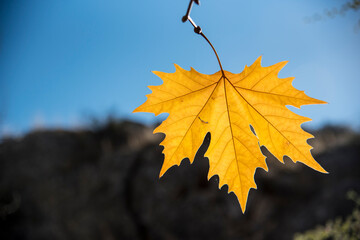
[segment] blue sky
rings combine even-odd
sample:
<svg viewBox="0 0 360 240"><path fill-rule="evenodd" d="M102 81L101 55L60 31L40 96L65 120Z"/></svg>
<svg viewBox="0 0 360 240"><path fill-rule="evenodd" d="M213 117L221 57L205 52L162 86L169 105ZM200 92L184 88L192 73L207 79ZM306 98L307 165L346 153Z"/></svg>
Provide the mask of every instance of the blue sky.
<svg viewBox="0 0 360 240"><path fill-rule="evenodd" d="M133 109L145 101L145 97L150 91L146 86L161 84L161 80L153 74L152 70L174 72L173 62L188 70L192 66L201 73L211 74L219 70L215 56L205 41L194 33L191 25L180 21L187 8L188 0L169 1L165 0L139 1L97 0L78 1L9 0L0 2L0 134L23 133L35 127L78 127L87 122L89 117L103 118L111 113L123 118L131 119L149 124L161 119L152 114L132 113ZM224 69L237 73L242 71L245 65L250 65L262 54L264 67L285 60L290 62L280 73L281 77L295 76L294 86L311 96L329 102L329 104L305 106L295 112L313 119L306 127L315 128L327 124L345 124L360 128L360 53L360 41L359 12L348 11L344 16L325 17L320 21L307 22L317 14L323 16L324 10L339 7L345 1L311 0L276 0L250 1L228 0L203 0L200 7L194 6L191 16L212 42L219 53Z"/></svg>

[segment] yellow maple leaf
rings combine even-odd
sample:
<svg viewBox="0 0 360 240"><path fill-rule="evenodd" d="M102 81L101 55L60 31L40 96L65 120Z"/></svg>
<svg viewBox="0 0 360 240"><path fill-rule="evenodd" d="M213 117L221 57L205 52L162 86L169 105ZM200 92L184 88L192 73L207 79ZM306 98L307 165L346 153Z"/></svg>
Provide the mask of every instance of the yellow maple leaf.
<svg viewBox="0 0 360 240"><path fill-rule="evenodd" d="M249 67L245 66L244 72L236 74L226 71L220 71L211 75L202 74L192 69L188 72L175 64L176 73L153 72L163 80L163 84L159 86L148 86L152 91L146 102L133 111L136 112L151 112L157 115L161 113L169 113L168 118L158 127L153 131L165 133L166 137L161 144L164 148L165 159L160 174L160 178L172 165L179 165L184 158L188 158L192 162L207 132L211 132L211 142L205 155L209 160L209 167L208 179L215 175L219 175L219 189L227 183L229 192L234 192L240 203L242 211L245 211L248 194L251 188L256 188L254 177L255 172L258 167L268 170L265 160L265 156L261 153L260 145L264 145L279 161L283 162L283 156L288 156L295 162L301 162L320 172L327 173L313 158L310 151L312 147L305 142L313 136L302 129L300 125L311 119L297 115L288 109L285 105L291 105L298 108L303 105L310 104L321 104L325 102L309 97L302 91L295 89L292 85L293 78L278 78L279 71L285 66L287 62L281 62L268 67L261 67L261 56ZM251 130L250 125L254 128L255 135Z"/></svg>

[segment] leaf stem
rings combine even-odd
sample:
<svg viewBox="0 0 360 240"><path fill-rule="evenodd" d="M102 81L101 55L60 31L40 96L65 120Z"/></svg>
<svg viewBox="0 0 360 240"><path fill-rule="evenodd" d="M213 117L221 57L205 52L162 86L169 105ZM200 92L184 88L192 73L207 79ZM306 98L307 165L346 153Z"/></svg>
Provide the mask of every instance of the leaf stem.
<svg viewBox="0 0 360 240"><path fill-rule="evenodd" d="M219 64L222 74L223 77L225 77L224 70L223 70L221 62L219 57L214 47L210 41L205 35L202 31L200 34L209 44L213 50L215 54Z"/></svg>

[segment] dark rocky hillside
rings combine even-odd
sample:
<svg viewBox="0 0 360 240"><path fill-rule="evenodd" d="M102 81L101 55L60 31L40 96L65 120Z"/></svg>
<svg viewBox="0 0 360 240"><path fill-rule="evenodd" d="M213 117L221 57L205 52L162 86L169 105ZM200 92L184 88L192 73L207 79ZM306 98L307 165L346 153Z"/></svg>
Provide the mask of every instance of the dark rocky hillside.
<svg viewBox="0 0 360 240"><path fill-rule="evenodd" d="M316 139L311 141L315 157L331 174L320 174L299 163L295 164L289 160L283 165L268 154L269 173L259 169L255 177L259 190L251 190L246 213L243 215L235 196L227 193L226 187L218 190L218 180L215 176L207 182L208 160L202 157L207 141L198 154L194 164L190 165L188 161L183 161L180 167L173 167L159 181L158 176L163 159L162 148L158 145L162 136L152 134L152 129L136 123L110 121L109 123L85 131L39 130L30 133L20 138L3 139L0 145L0 239L167 239L291 239L295 232L302 232L339 216L347 216L355 205L345 197L349 190L360 192L360 136L347 128L329 127L314 132Z"/></svg>

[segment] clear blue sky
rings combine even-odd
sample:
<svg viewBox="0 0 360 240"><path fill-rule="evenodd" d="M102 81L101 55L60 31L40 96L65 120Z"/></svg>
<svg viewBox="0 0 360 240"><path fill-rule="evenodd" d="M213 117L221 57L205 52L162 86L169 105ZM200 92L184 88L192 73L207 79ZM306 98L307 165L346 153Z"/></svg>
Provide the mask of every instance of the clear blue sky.
<svg viewBox="0 0 360 240"><path fill-rule="evenodd" d="M194 33L190 23L183 24L180 20L187 8L188 0L155 0L149 1L89 0L85 1L3 0L0 5L0 133L22 133L36 126L51 127L77 127L87 121L87 116L102 118L110 113L149 124L157 120L152 114L133 114L132 110L145 101L145 95L149 93L148 85L157 85L162 82L150 71L174 72L173 62L187 69L191 66L202 73L211 74L219 70L215 56L205 41ZM290 62L280 73L281 77L295 76L294 86L311 96L329 102L329 105L316 105L306 106L296 112L314 119L304 126L315 128L329 123L350 125L356 128L360 127L360 41L359 12L350 11L343 16L307 23L306 19L317 14L323 15L325 9L341 6L344 1L314 0L272 0L252 1L230 0L203 0L200 7L194 6L191 16L216 47L225 69L232 72L241 72L245 65L249 65L262 55L263 65L267 66L285 60Z"/></svg>

